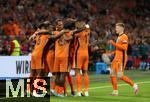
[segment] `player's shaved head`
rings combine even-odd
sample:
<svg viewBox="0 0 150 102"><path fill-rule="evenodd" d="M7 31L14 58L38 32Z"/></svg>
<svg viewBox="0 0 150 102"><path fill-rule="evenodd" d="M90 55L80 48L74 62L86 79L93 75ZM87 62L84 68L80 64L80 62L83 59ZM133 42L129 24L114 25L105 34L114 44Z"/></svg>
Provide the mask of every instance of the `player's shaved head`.
<svg viewBox="0 0 150 102"><path fill-rule="evenodd" d="M58 31L59 29L59 31L63 29L64 26L63 21L62 19L57 19L55 22L55 26Z"/></svg>
<svg viewBox="0 0 150 102"><path fill-rule="evenodd" d="M125 28L125 27L124 23L116 23L116 26L121 26L119 27Z"/></svg>
<svg viewBox="0 0 150 102"><path fill-rule="evenodd" d="M38 26L38 28L40 28L41 30L42 27L47 28L49 27L50 23L49 21L43 21L45 22L41 22Z"/></svg>
<svg viewBox="0 0 150 102"><path fill-rule="evenodd" d="M63 20L62 19L56 19L55 22L56 26L59 22L63 22Z"/></svg>
<svg viewBox="0 0 150 102"><path fill-rule="evenodd" d="M124 33L125 26L124 23L116 23L116 28L115 26L116 33L120 35L120 34Z"/></svg>

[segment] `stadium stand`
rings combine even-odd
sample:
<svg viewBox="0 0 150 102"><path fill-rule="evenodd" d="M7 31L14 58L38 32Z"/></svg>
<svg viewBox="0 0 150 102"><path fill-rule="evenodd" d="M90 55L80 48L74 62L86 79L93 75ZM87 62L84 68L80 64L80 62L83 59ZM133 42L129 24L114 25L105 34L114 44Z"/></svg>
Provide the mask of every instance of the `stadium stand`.
<svg viewBox="0 0 150 102"><path fill-rule="evenodd" d="M95 40L101 39L106 33L110 34L114 34L114 30L113 30L115 22L122 20L126 25L126 31L130 39L129 43L130 47L128 53L133 60L131 60L133 67L139 67L140 62L148 62L150 59L150 33L149 35L150 29L150 17L148 16L150 13L150 8L149 6L150 2L146 0L126 0L122 1L114 0L101 0L100 2L96 2L99 0L0 0L0 12L1 16L0 23L0 55L9 55L10 45L10 35L15 35L18 39L21 45L21 55L28 55L32 49L33 43L28 41L29 36L34 32L38 23L43 20L48 20L52 22L58 18L70 18L83 19L90 25L91 29L91 33L90 40L91 42ZM100 55L107 50L106 44L101 44L98 51L94 51L90 47L90 65L97 61L101 61ZM137 62L140 58L141 61Z"/></svg>

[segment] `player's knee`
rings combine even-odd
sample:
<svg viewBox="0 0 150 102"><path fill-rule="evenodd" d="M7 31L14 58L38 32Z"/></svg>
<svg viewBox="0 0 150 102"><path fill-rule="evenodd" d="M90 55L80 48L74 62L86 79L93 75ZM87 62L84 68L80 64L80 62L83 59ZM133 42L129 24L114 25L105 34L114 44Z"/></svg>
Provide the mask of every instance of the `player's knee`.
<svg viewBox="0 0 150 102"><path fill-rule="evenodd" d="M60 78L59 82L59 86L64 86L65 80L65 78Z"/></svg>
<svg viewBox="0 0 150 102"><path fill-rule="evenodd" d="M83 75L87 74L87 70L82 70Z"/></svg>
<svg viewBox="0 0 150 102"><path fill-rule="evenodd" d="M110 77L115 76L116 75L115 71L111 69L110 72Z"/></svg>
<svg viewBox="0 0 150 102"><path fill-rule="evenodd" d="M56 78L56 76L52 76L52 80L55 80Z"/></svg>
<svg viewBox="0 0 150 102"><path fill-rule="evenodd" d="M117 76L114 74L110 74L110 78L111 77Z"/></svg>
<svg viewBox="0 0 150 102"><path fill-rule="evenodd" d="M118 72L117 75L118 78L120 78L124 75L123 74L122 72Z"/></svg>
<svg viewBox="0 0 150 102"><path fill-rule="evenodd" d="M59 85L59 77L57 75L55 78L55 84L58 85Z"/></svg>
<svg viewBox="0 0 150 102"><path fill-rule="evenodd" d="M77 69L76 67L75 72L76 75L80 73L80 69Z"/></svg>
<svg viewBox="0 0 150 102"><path fill-rule="evenodd" d="M59 83L61 84L59 85L64 85L67 73L61 73Z"/></svg>

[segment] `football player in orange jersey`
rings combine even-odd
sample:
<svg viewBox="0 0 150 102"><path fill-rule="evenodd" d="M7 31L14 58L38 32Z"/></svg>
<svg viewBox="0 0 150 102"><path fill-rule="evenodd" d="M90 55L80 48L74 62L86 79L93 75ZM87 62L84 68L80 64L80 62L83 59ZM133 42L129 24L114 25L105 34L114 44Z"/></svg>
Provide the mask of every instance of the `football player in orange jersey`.
<svg viewBox="0 0 150 102"><path fill-rule="evenodd" d="M56 74L56 81L55 81L56 83L55 92L57 96L63 97L64 95L63 91L64 87L64 86L66 75L68 71L68 63L69 51L69 47L71 39L72 39L71 32L69 32L65 34L58 39L56 40L55 45L55 58L54 67L54 71ZM55 36L56 35L64 29L63 26L64 26L63 21L59 19L59 20L56 21L56 31L54 31Z"/></svg>
<svg viewBox="0 0 150 102"><path fill-rule="evenodd" d="M68 95L67 88L67 81L69 83L71 90L71 96L75 96L75 92L74 88L73 79L71 75L70 76L70 71L73 70L74 66L73 68L74 56L75 50L74 41L75 43L74 39L74 37L71 41L69 48L69 69L66 76L66 79L64 87L64 93L66 97Z"/></svg>
<svg viewBox="0 0 150 102"><path fill-rule="evenodd" d="M52 73L52 77L51 80L52 78L51 83L51 94L55 93L54 92L55 87L55 83L56 75L55 76L56 73L54 71L54 67L55 53L55 41L62 36L64 36L62 35L68 32L68 30L62 30L59 34L55 35L52 33L55 31L50 32L53 34L51 34L48 42L47 45L46 45L44 50L45 50L43 54L43 57L45 61L44 60L45 64L44 62L45 67L44 72L46 75L44 76L47 76L50 71Z"/></svg>
<svg viewBox="0 0 150 102"><path fill-rule="evenodd" d="M88 89L89 82L87 70L88 70L89 57L88 52L89 40L89 36L90 30L88 25L86 25L84 21L78 21L76 24L76 26L78 29L85 28L84 30L76 34L75 35L75 36L77 40L76 50L74 51L76 51L75 54L75 60L74 64L75 64L74 66L76 74L76 78L77 92L76 96L80 96L84 95L85 96L89 96ZM84 79L84 91L83 93L81 92L82 88L82 76L80 72L81 71L82 71Z"/></svg>
<svg viewBox="0 0 150 102"><path fill-rule="evenodd" d="M65 33L69 31L63 30L57 35L52 35L52 30L53 29L49 28L50 23L47 21L46 21L42 23L39 28L40 28L42 29L38 29L30 38L31 39L36 38L36 43L35 48L32 54L31 63L31 68L32 68L31 72L30 77L33 77L34 80L37 76L43 77L48 75L49 71L51 71L52 73L53 67L54 59L51 59L54 57L54 53L53 51L55 40L57 39ZM40 61L42 64L43 65L39 67L36 63L38 63L39 59L41 59ZM37 58L33 59L34 58L33 55L35 55L41 58ZM34 54L34 52L36 52L37 50L37 54ZM40 68L42 69L38 70L36 68ZM33 69L35 68L35 70Z"/></svg>
<svg viewBox="0 0 150 102"><path fill-rule="evenodd" d="M115 50L113 54L114 54L114 58L111 64L111 69L110 76L113 88L113 90L112 95L116 95L114 96L118 95L117 79L117 77L121 79L122 80L127 83L134 88L134 93L137 94L138 92L138 85L136 84L130 79L126 76L124 74L124 70L126 65L127 59L127 54L128 42L128 38L126 34L124 33L125 25L122 23L116 23L115 29L117 34L118 34L118 37L116 42L115 42L112 40L108 41L108 43L113 45L115 48Z"/></svg>
<svg viewBox="0 0 150 102"><path fill-rule="evenodd" d="M32 85L33 81L37 81L35 79L39 78L41 77L43 73L42 72L44 68L44 66L42 56L44 49L45 46L49 38L48 34L42 33L41 34L37 34L36 37L34 33L31 37L30 36L30 40L32 39L36 41L36 42L33 52L32 50L31 59L31 66L30 79L27 80L27 93L30 93L31 89L30 91L30 85ZM46 24L41 24L38 29L37 32L34 32L37 33L39 29L43 30L47 30L49 25L49 23L44 23ZM36 90L34 90L33 95L35 91ZM30 80L31 78L31 82ZM33 39L34 38L36 39Z"/></svg>
<svg viewBox="0 0 150 102"><path fill-rule="evenodd" d="M55 81L57 85L56 85L55 89L55 93L58 93L54 95L60 96L64 96L62 95L62 91L63 87L61 86L64 86L64 89L66 89L66 88L63 83L64 83L64 80L66 76L70 85L72 93L70 94L74 95L74 91L72 78L69 74L70 69L69 71L68 64L66 63L69 63L68 59L70 51L69 48L71 39L72 41L72 36L70 35L76 34L74 33L82 31L82 29L77 29L73 30L69 28L73 28L71 27L74 26L74 19L72 22L72 19L67 19L67 22L70 22L65 24L67 25L64 27L63 27L64 25L62 20L57 20L56 23L56 31L54 31L54 34L57 35L57 33L64 29L66 29L70 31L69 33L64 34L61 38L56 41L55 46L55 57L54 72L57 73L56 76L56 81ZM66 90L63 91L67 92L66 91Z"/></svg>

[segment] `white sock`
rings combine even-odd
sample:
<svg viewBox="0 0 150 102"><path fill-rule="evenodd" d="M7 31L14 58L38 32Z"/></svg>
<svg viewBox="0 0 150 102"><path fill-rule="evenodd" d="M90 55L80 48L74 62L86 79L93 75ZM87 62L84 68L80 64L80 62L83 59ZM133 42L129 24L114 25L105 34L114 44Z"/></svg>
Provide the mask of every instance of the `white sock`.
<svg viewBox="0 0 150 102"><path fill-rule="evenodd" d="M133 86L134 89L137 89L138 87L137 83L136 85L135 83Z"/></svg>

